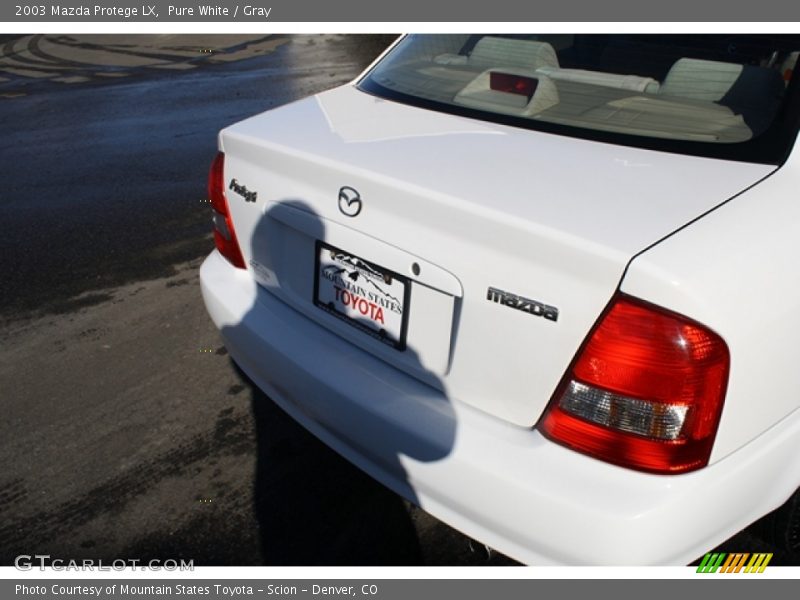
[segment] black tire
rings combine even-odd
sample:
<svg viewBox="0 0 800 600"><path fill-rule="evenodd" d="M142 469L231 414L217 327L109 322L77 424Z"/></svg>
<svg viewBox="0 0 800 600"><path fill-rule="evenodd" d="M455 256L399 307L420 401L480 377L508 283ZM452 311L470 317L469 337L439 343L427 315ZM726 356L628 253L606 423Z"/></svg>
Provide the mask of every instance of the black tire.
<svg viewBox="0 0 800 600"><path fill-rule="evenodd" d="M779 549L793 554L800 555L800 488L789 499L786 503L762 519L758 524L758 528L765 538Z"/></svg>

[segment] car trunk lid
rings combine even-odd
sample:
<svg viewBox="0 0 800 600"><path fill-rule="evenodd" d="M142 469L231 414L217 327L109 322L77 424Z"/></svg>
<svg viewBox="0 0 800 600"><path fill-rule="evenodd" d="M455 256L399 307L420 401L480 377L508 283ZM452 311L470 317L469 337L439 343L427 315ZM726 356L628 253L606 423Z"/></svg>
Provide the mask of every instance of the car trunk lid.
<svg viewBox="0 0 800 600"><path fill-rule="evenodd" d="M631 257L768 175L775 167L663 153L529 131L410 107L368 95L349 85L248 119L221 132L221 145L226 153L226 182L237 181L227 192L235 229L250 273L259 283L304 314L390 364L444 391L449 396L519 425L534 425L584 338L613 295ZM392 344L320 305L320 273L337 250L345 258L402 278L408 291L403 308L406 329L402 345ZM347 214L356 198L361 208L356 215Z"/></svg>

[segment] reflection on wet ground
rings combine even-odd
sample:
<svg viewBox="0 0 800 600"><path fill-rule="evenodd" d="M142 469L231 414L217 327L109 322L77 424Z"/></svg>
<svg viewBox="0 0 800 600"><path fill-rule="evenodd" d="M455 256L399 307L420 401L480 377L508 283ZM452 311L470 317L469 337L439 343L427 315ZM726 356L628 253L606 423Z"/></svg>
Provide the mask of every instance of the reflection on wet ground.
<svg viewBox="0 0 800 600"><path fill-rule="evenodd" d="M27 94L36 89L33 83L42 81L69 84L97 82L141 76L161 70L172 71L192 70L200 66L234 62L263 55L272 51L289 40L286 36L264 35L150 35L69 35L31 35L6 39L0 51L0 97L14 97Z"/></svg>
<svg viewBox="0 0 800 600"><path fill-rule="evenodd" d="M350 81L388 45L394 36L309 35L191 36L160 35L54 36L0 37L3 48L0 69L7 80L0 83L1 156L0 173L4 186L0 204L7 217L0 248L6 266L0 286L4 301L0 309L0 321L33 312L61 310L76 297L133 280L170 275L174 264L202 256L209 250L209 207L206 201L206 172L215 152L217 132L234 121ZM86 81L65 84L63 78L84 77Z"/></svg>

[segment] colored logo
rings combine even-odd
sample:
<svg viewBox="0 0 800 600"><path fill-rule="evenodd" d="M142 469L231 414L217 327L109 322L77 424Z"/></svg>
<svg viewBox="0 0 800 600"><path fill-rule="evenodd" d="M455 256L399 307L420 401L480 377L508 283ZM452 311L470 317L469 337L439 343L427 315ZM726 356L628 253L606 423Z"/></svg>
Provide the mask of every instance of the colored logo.
<svg viewBox="0 0 800 600"><path fill-rule="evenodd" d="M702 560L697 569L697 573L737 573L741 572L746 573L763 573L773 556L773 553L707 553Z"/></svg>

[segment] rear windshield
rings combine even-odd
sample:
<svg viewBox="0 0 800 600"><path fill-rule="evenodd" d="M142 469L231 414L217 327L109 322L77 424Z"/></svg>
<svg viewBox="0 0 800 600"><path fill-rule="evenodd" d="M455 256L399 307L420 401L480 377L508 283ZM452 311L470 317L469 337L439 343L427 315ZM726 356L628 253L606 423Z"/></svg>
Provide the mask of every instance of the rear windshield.
<svg viewBox="0 0 800 600"><path fill-rule="evenodd" d="M800 35L641 35L553 34L541 35L408 35L358 83L365 92L416 106L521 127L584 138L675 152L779 165L788 156L796 136L800 114L797 68Z"/></svg>

